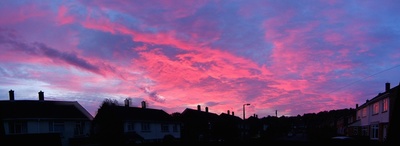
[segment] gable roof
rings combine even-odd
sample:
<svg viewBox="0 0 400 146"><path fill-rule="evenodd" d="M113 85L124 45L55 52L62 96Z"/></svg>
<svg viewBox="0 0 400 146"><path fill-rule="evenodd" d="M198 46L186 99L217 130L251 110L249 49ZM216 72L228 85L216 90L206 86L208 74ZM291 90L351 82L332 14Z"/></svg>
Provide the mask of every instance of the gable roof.
<svg viewBox="0 0 400 146"><path fill-rule="evenodd" d="M0 101L0 118L8 119L12 118L13 119L35 119L39 118L44 119L83 119L92 120L93 118L91 114L87 111L76 101L48 101L42 100L44 101L34 100L6 100L4 101Z"/></svg>

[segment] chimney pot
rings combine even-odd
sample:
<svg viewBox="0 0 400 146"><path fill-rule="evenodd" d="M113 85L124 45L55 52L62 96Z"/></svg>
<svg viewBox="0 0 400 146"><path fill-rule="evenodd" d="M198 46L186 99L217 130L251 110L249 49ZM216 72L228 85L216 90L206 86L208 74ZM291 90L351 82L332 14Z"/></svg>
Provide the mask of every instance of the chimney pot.
<svg viewBox="0 0 400 146"><path fill-rule="evenodd" d="M208 107L205 107L205 112L209 113L208 112Z"/></svg>
<svg viewBox="0 0 400 146"><path fill-rule="evenodd" d="M390 89L390 84L391 83L387 82L385 84L385 92L389 91Z"/></svg>
<svg viewBox="0 0 400 146"><path fill-rule="evenodd" d="M146 102L144 101L140 102L142 103L142 108L146 108Z"/></svg>
<svg viewBox="0 0 400 146"><path fill-rule="evenodd" d="M15 99L14 96L14 92L15 91L11 90L9 92L9 100L13 101Z"/></svg>
<svg viewBox="0 0 400 146"><path fill-rule="evenodd" d="M230 111L228 110L227 109L227 114L230 115Z"/></svg>
<svg viewBox="0 0 400 146"><path fill-rule="evenodd" d="M130 106L130 101L127 97L125 100L125 106L128 107Z"/></svg>
<svg viewBox="0 0 400 146"><path fill-rule="evenodd" d="M197 105L197 110L200 111L201 111L201 106L199 105Z"/></svg>
<svg viewBox="0 0 400 146"><path fill-rule="evenodd" d="M38 93L39 97L39 101L43 101L44 99L44 92L43 91L39 91Z"/></svg>
<svg viewBox="0 0 400 146"><path fill-rule="evenodd" d="M232 116L234 116L234 112L232 110Z"/></svg>

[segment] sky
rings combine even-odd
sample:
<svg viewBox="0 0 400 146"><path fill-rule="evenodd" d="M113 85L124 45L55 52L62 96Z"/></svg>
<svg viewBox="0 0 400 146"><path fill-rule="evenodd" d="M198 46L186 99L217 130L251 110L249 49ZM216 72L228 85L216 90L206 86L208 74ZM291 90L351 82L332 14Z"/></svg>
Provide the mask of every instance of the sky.
<svg viewBox="0 0 400 146"><path fill-rule="evenodd" d="M14 90L15 100L38 100L38 92L43 91L46 100L77 101L94 116L104 99L112 99L123 105L125 99L129 99L131 107L141 107L141 101L145 101L148 108L160 109L170 113L181 113L187 108L196 109L199 104L203 112L207 106L209 112L218 114L230 112L242 118L244 109L246 118L255 115L260 118L270 116L293 116L339 109L353 108L385 91L385 83L390 83L391 88L400 84L400 1L396 0L219 0L16 0L1 0L0 8L0 100L9 100L8 90Z"/></svg>

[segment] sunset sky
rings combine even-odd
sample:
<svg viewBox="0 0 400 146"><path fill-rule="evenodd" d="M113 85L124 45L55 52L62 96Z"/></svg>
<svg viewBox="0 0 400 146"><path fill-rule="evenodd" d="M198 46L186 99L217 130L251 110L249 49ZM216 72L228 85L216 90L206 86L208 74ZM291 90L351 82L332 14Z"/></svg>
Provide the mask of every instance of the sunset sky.
<svg viewBox="0 0 400 146"><path fill-rule="evenodd" d="M186 108L208 107L209 112L220 114L229 111L242 118L243 104L250 103L245 108L247 118L255 114L259 117L274 116L276 110L278 116L294 116L338 109L353 108L385 91L385 83L390 82L392 88L400 84L400 1L395 0L209 0L77 0L1 0L0 8L0 100L9 100L8 91L15 90L15 100L37 100L39 90L43 91L46 100L77 101L94 116L103 99L116 99L122 106L125 99L130 98L132 106L140 107L140 101L146 101L149 108L162 109L168 113L181 112Z"/></svg>

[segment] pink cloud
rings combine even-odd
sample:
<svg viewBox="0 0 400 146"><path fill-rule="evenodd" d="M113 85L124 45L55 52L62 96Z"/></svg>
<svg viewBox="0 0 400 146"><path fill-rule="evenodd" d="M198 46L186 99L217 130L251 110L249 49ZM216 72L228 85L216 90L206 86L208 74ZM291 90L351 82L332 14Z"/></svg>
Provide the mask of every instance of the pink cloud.
<svg viewBox="0 0 400 146"><path fill-rule="evenodd" d="M20 12L0 17L2 28L11 28L20 32L27 41L0 36L0 41L3 52L0 56L0 60L10 66L4 67L8 77L19 77L41 82L43 87L54 88L61 91L82 92L87 91L86 95L93 94L100 97L82 97L90 106L94 106L91 100L98 100L105 96L121 99L128 97L137 100L147 100L152 107L165 109L169 112L180 112L183 108L194 107L199 104L217 113L230 110L240 116L243 103L251 101L251 105L245 109L250 113L274 114L274 108L281 114L295 113L306 111L317 112L355 103L360 94L354 95L349 92L324 93L335 89L344 80L358 78L365 59L356 57L379 57L373 49L388 39L375 37L365 29L378 24L365 17L358 17L354 20L347 18L352 12L342 8L336 2L328 1L329 5L322 4L323 11L317 10L312 6L287 5L280 2L267 3L247 2L244 6L237 4L231 8L230 3L212 2L220 5L213 6L205 1L186 1L178 3L167 1L127 1L100 1L82 1L71 7L67 5L49 7L36 5L20 7L25 9L11 9ZM102 52L100 57L92 54L88 55L89 50ZM391 53L387 59L397 58L399 53ZM1 8L0 12L11 12L10 8ZM265 30L264 38L259 38L261 30ZM227 22L238 22L236 26L227 25ZM12 64L24 64L13 68ZM236 16L241 17L234 19L226 16ZM263 24L256 24L264 19ZM383 34L389 38L394 36ZM382 66L386 63L376 63ZM104 41L102 44L95 41ZM29 22L29 26L23 22ZM240 32L236 32L240 26Z"/></svg>
<svg viewBox="0 0 400 146"><path fill-rule="evenodd" d="M75 21L73 20L76 18L72 17L74 16L68 15L68 10L67 6L60 6L60 9L59 7L57 18L56 18L59 24L62 25L69 24Z"/></svg>

